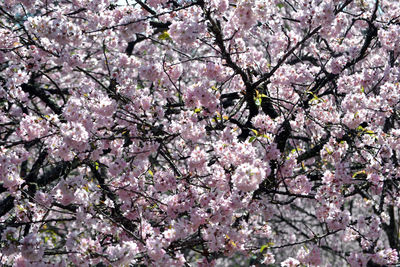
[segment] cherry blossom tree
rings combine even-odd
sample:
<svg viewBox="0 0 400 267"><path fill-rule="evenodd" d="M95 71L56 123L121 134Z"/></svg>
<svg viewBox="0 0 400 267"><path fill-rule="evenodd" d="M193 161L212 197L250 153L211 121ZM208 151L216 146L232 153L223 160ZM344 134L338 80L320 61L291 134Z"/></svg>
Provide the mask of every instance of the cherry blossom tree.
<svg viewBox="0 0 400 267"><path fill-rule="evenodd" d="M396 0L134 0L127 1L94 0L1 0L0 7L0 259L3 266L235 266L393 266L399 264L400 174L398 154L400 150L399 108L400 94L400 2Z"/></svg>

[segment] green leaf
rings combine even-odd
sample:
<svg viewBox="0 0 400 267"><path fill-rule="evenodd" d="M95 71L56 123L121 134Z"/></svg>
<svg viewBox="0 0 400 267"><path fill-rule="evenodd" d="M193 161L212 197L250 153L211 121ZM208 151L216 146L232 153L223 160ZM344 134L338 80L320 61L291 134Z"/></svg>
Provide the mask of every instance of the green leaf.
<svg viewBox="0 0 400 267"><path fill-rule="evenodd" d="M11 233L7 233L6 235L6 239L10 241L15 241L13 242L17 241L13 236Z"/></svg>
<svg viewBox="0 0 400 267"><path fill-rule="evenodd" d="M168 32L166 31L165 31L157 37L159 38L157 39L164 40L172 40Z"/></svg>
<svg viewBox="0 0 400 267"><path fill-rule="evenodd" d="M264 245L260 248L260 252L261 254L264 250L264 249L268 248L268 245Z"/></svg>
<svg viewBox="0 0 400 267"><path fill-rule="evenodd" d="M249 143L254 142L254 141L256 138L256 136L252 136L251 138L250 136Z"/></svg>
<svg viewBox="0 0 400 267"><path fill-rule="evenodd" d="M326 103L326 100L323 99L318 97L316 94L311 91L310 92L309 90L305 92L307 93L313 96L313 97L310 101L311 103L315 101L319 102L322 101Z"/></svg>
<svg viewBox="0 0 400 267"><path fill-rule="evenodd" d="M268 135L264 134L261 136L268 139L271 139Z"/></svg>
<svg viewBox="0 0 400 267"><path fill-rule="evenodd" d="M137 83L136 88L139 90L144 88L144 85L141 83ZM179 94L178 92L177 94Z"/></svg>
<svg viewBox="0 0 400 267"><path fill-rule="evenodd" d="M89 192L89 188L87 183L84 187L83 185L83 189L87 192Z"/></svg>
<svg viewBox="0 0 400 267"><path fill-rule="evenodd" d="M366 178L367 176L366 171L364 170L360 171L359 171L353 174L352 178L358 178L356 179Z"/></svg>
<svg viewBox="0 0 400 267"><path fill-rule="evenodd" d="M374 135L376 134L374 131L366 129L360 125L360 127L359 125L356 129L357 131L365 133L365 134Z"/></svg>
<svg viewBox="0 0 400 267"><path fill-rule="evenodd" d="M302 151L303 149L297 147L297 148L292 149L291 152L293 154L299 151Z"/></svg>
<svg viewBox="0 0 400 267"><path fill-rule="evenodd" d="M274 245L274 243L272 242L270 242L264 245L260 248L260 253L261 253L266 249Z"/></svg>
<svg viewBox="0 0 400 267"><path fill-rule="evenodd" d="M332 155L333 153L333 151L329 150L326 146L325 149L328 154L328 155Z"/></svg>

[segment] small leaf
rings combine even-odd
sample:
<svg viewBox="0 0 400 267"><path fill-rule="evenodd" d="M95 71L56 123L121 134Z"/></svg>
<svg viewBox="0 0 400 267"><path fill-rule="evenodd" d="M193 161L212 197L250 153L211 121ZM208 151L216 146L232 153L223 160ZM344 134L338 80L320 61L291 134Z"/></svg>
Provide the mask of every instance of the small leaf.
<svg viewBox="0 0 400 267"><path fill-rule="evenodd" d="M353 174L352 178L358 178L356 179L362 178L366 178L367 176L366 171L364 170L360 171L359 171Z"/></svg>
<svg viewBox="0 0 400 267"><path fill-rule="evenodd" d="M87 192L89 192L89 188L87 183L84 187L83 185L83 189Z"/></svg>
<svg viewBox="0 0 400 267"><path fill-rule="evenodd" d="M265 134L262 135L264 138L271 139L268 135Z"/></svg>
<svg viewBox="0 0 400 267"><path fill-rule="evenodd" d="M370 135L375 135L376 133L374 131L366 129L360 125L361 126L359 126L355 129L360 132L363 132Z"/></svg>
<svg viewBox="0 0 400 267"><path fill-rule="evenodd" d="M297 148L292 149L291 152L293 154L297 152L298 151L302 151L303 149L297 147Z"/></svg>
<svg viewBox="0 0 400 267"><path fill-rule="evenodd" d="M325 149L328 154L328 155L332 155L333 153L333 151L332 151L326 147Z"/></svg>
<svg viewBox="0 0 400 267"><path fill-rule="evenodd" d="M260 253L261 253L266 249L274 245L274 243L272 242L270 242L264 245L260 248Z"/></svg>
<svg viewBox="0 0 400 267"><path fill-rule="evenodd" d="M157 39L164 40L172 40L168 32L166 31L165 31L157 37L159 38Z"/></svg>
<svg viewBox="0 0 400 267"><path fill-rule="evenodd" d="M250 136L249 143L253 142L256 138L256 136L252 136L251 138Z"/></svg>

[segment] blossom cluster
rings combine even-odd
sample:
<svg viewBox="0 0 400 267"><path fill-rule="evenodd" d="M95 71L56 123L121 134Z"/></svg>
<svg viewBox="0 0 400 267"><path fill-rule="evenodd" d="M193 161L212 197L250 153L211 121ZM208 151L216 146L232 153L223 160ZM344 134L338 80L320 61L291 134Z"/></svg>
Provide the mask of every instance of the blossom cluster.
<svg viewBox="0 0 400 267"><path fill-rule="evenodd" d="M9 266L264 266L395 266L399 265L400 154L400 45L400 2L396 0L375 1L327 0L212 0L174 1L160 0L138 1L84 0L62 1L30 0L4 0L0 9L0 265Z"/></svg>

